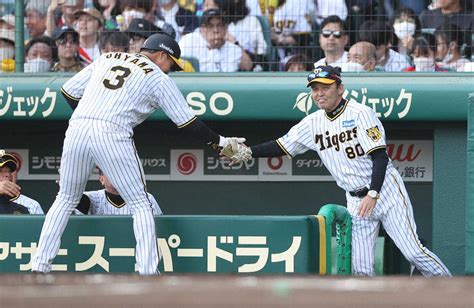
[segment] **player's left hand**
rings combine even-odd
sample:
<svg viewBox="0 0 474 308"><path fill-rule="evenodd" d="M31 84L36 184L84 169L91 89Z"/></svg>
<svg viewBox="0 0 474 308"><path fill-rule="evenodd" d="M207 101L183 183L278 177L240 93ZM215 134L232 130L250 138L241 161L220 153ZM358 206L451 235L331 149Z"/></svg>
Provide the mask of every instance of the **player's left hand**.
<svg viewBox="0 0 474 308"><path fill-rule="evenodd" d="M377 200L372 198L368 196L365 196L361 201L359 205L358 215L361 217L367 217L371 215L374 208L375 208Z"/></svg>

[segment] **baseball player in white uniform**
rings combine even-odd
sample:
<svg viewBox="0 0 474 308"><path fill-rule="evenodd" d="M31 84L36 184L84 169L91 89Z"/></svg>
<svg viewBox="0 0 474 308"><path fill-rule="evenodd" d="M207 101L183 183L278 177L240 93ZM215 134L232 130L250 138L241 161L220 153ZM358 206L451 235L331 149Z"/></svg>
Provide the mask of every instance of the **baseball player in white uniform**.
<svg viewBox="0 0 474 308"><path fill-rule="evenodd" d="M159 107L179 127L215 148L222 147L229 143L228 139L217 134L197 119L174 82L168 77L167 73L174 70L182 70L179 59L181 52L178 43L167 34L154 34L145 41L140 53L132 54L117 52L104 54L65 83L61 90L69 104L75 109L69 123L64 142L61 163L60 189L55 201L46 216L40 237L37 252L32 259L32 272L50 272L52 262L60 249L60 239L70 216L82 197L86 184L93 169L96 165L108 176L111 182L131 209L133 217L133 227L136 240L136 261L140 275L158 274L158 253L154 218L150 199L147 193L144 174L133 140L133 128L142 122Z"/></svg>
<svg viewBox="0 0 474 308"><path fill-rule="evenodd" d="M6 153L3 149L0 152L1 161L0 159L0 167L2 170L0 180L0 195L7 196L9 200L21 205L27 208L30 214L38 214L42 215L44 213L40 205L37 201L22 194L20 186L15 182L16 178L14 175L19 168L19 164L17 158L11 153Z"/></svg>
<svg viewBox="0 0 474 308"><path fill-rule="evenodd" d="M234 162L246 161L252 157L273 157L285 155L292 157L310 150L316 151L340 187L346 191L347 207L352 217L352 269L354 275L374 276L374 248L380 225L381 224L408 261L417 268L426 276L451 276L450 272L439 258L420 243L417 235L412 206L400 174L393 166L387 154L384 128L372 109L366 106L343 99L344 86L340 77L340 67L318 66L308 77L308 85L311 89L311 96L320 109L304 118L285 135L277 140L250 147L239 145L231 158Z"/></svg>
<svg viewBox="0 0 474 308"><path fill-rule="evenodd" d="M106 175L105 176L99 168L99 181L105 189L93 191L86 191L81 199L80 203L75 210L75 214L79 215L83 214L94 215L131 215L132 213L131 207L127 205L127 204L119 194ZM163 215L162 211L153 195L147 192L152 207L153 215Z"/></svg>

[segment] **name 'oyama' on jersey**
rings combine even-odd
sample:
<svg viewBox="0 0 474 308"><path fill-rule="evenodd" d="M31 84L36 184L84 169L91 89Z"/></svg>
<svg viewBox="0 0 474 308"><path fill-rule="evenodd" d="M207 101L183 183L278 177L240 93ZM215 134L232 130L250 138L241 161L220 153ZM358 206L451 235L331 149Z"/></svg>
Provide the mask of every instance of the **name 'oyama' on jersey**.
<svg viewBox="0 0 474 308"><path fill-rule="evenodd" d="M110 58L121 59L124 57L124 60L129 62L130 63L134 64L142 69L145 74L145 75L153 71L153 68L149 67L147 62L145 61L140 61L143 59L140 59L142 56L138 54L133 55L125 53L117 52L113 53L106 54L106 58Z"/></svg>

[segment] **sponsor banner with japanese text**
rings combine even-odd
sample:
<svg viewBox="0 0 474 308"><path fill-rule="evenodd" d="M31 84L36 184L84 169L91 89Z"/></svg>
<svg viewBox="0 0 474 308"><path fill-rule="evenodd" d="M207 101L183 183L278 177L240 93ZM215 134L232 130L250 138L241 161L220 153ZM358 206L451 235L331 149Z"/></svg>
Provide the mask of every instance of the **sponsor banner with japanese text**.
<svg viewBox="0 0 474 308"><path fill-rule="evenodd" d="M318 220L311 216L161 216L156 218L159 252L161 257L159 268L162 273L318 273L320 268L319 259L320 240ZM52 265L52 272L133 272L137 270L135 263L135 239L133 233L132 220L131 216L102 217L82 216L72 216L63 235L59 252ZM0 216L0 272L26 272L31 270L31 256L36 253L38 238L45 216ZM323 268L327 268L326 260L322 259ZM323 239L323 245L327 245Z"/></svg>
<svg viewBox="0 0 474 308"><path fill-rule="evenodd" d="M148 181L333 181L332 177L323 164L316 152L307 152L290 159L286 156L282 157L252 159L247 162L230 166L228 160L219 156L215 151L208 149L173 149L169 150L159 149L152 154L146 153L140 158ZM400 173L405 181L412 182L431 182L433 178L433 140L396 140L388 142L387 151L394 166ZM6 149L17 152L23 157L23 166L19 174L19 179L43 180L58 179L58 171L60 164L60 153L47 149L38 149ZM92 179L97 179L97 170L93 171Z"/></svg>
<svg viewBox="0 0 474 308"><path fill-rule="evenodd" d="M297 120L318 109L307 92L305 75L269 73L255 74L179 74L172 77L177 84L188 104L195 114L207 120ZM378 74L345 74L344 79L345 90L344 97L372 108L381 119L415 121L419 120L450 121L467 121L465 106L472 89L472 74L423 74L411 75L408 79L406 74ZM0 82L0 119L31 120L68 120L72 112L60 91L60 87L69 79L67 75L37 74L33 75L17 74L3 76ZM151 115L150 120L162 120L167 118L161 110ZM445 108L445 101L450 101L450 108ZM273 83L269 91L268 80Z"/></svg>

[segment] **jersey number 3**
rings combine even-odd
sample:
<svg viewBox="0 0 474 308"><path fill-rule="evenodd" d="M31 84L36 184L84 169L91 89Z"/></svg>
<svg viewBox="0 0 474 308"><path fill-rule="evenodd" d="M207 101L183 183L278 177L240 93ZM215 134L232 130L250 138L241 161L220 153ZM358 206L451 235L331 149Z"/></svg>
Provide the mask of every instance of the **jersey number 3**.
<svg viewBox="0 0 474 308"><path fill-rule="evenodd" d="M115 76L112 80L108 79L104 79L103 83L105 87L109 89L114 90L118 89L122 87L124 83L126 78L131 74L131 70L128 68L121 66L115 66L110 69L110 70L114 72L115 72Z"/></svg>

